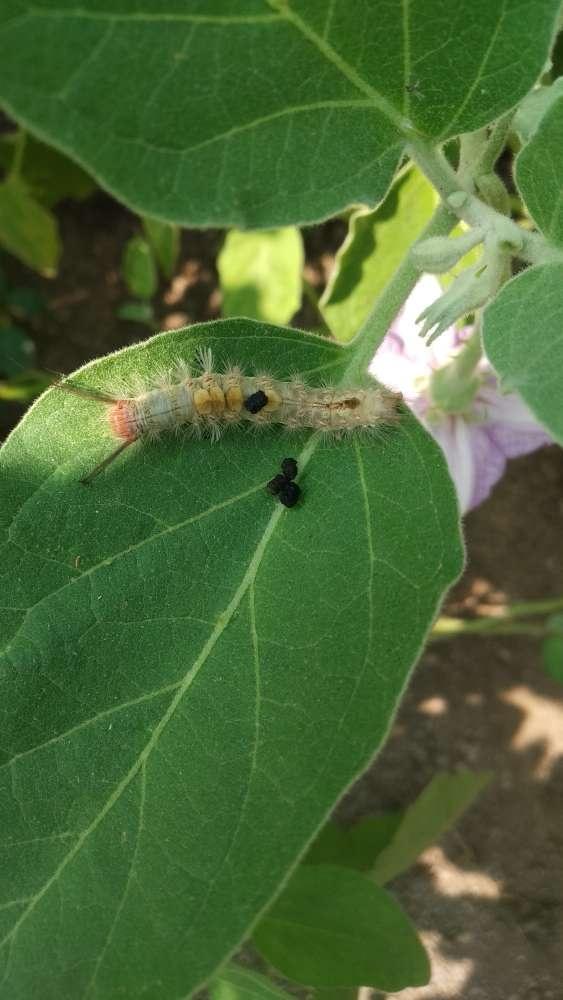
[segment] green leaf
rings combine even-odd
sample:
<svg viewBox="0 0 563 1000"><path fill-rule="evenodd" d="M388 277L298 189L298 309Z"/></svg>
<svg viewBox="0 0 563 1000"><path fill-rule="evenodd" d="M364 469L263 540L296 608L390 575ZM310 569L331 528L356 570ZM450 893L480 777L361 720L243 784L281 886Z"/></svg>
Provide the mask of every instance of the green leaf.
<svg viewBox="0 0 563 1000"><path fill-rule="evenodd" d="M563 96L560 96L543 117L540 124L528 144L523 148L516 161L516 180L529 212L540 229L556 244L563 247L563 160L561 153L563 146Z"/></svg>
<svg viewBox="0 0 563 1000"><path fill-rule="evenodd" d="M91 983L102 1000L156 993L160 1000L175 1000L200 986L245 938L340 796L381 745L445 590L460 572L462 557L456 499L441 450L408 412L388 434L329 442L308 431L253 433L253 428L231 429L218 441L169 437L133 446L87 489L78 480L115 447L101 420L104 406L54 389L34 405L0 451L2 606L0 613L0 799L2 813L0 871L0 974L9 1000L77 1000ZM101 389L152 376L205 347L212 347L218 371L229 362L287 377L298 370L312 383L345 379L349 353L332 342L303 333L242 320L202 324L165 334L88 365L73 377L77 384ZM298 461L304 498L298 508L285 509L264 490L289 448Z"/></svg>
<svg viewBox="0 0 563 1000"><path fill-rule="evenodd" d="M402 173L381 205L373 211L361 209L353 213L350 219L348 235L337 254L334 271L319 304L323 316L336 339L345 342L353 338L409 251L411 246L428 223L438 203L438 199L434 189L417 168L413 167Z"/></svg>
<svg viewBox="0 0 563 1000"><path fill-rule="evenodd" d="M243 316L280 324L287 323L300 307L302 294L302 274L304 259L302 238L299 230L292 226L281 229L257 232L244 232L232 230L228 233L217 261L217 265L223 298L222 312L224 316Z"/></svg>
<svg viewBox="0 0 563 1000"><path fill-rule="evenodd" d="M402 813L396 812L366 819L361 821L350 828L345 829L330 821L323 828L303 860L304 864L332 864L364 871L371 869L377 856L392 838L401 822Z"/></svg>
<svg viewBox="0 0 563 1000"><path fill-rule="evenodd" d="M121 304L116 311L116 315L121 319L145 324L154 330L155 320L154 311L151 303L146 301L129 301Z"/></svg>
<svg viewBox="0 0 563 1000"><path fill-rule="evenodd" d="M164 276L169 279L173 276L177 264L180 251L180 228L163 221L145 216L142 220L143 226L160 268Z"/></svg>
<svg viewBox="0 0 563 1000"><path fill-rule="evenodd" d="M543 664L544 668L549 675L558 682L563 683L563 615L552 615L547 622L547 627L550 633L543 641L541 651Z"/></svg>
<svg viewBox="0 0 563 1000"><path fill-rule="evenodd" d="M408 808L400 825L390 844L378 855L373 873L377 883L383 884L411 866L425 849L437 840L452 826L492 778L489 772L476 773L467 771L460 771L452 774L440 774L434 777L412 805Z"/></svg>
<svg viewBox="0 0 563 1000"><path fill-rule="evenodd" d="M0 380L0 400L9 402L28 403L46 390L53 381L52 377L39 370L30 369L4 380Z"/></svg>
<svg viewBox="0 0 563 1000"><path fill-rule="evenodd" d="M291 1000L291 995L280 989L266 977L255 971L241 967L231 963L224 968L209 984L209 993L211 1000Z"/></svg>
<svg viewBox="0 0 563 1000"><path fill-rule="evenodd" d="M498 374L505 391L518 391L533 412L555 438L563 444L563 408L561 404L563 389L563 341L561 335L563 327L563 264L552 263L528 269L508 282L497 297L484 311L483 338L487 355Z"/></svg>
<svg viewBox="0 0 563 1000"><path fill-rule="evenodd" d="M348 0L269 0L218 0L210 6L198 0L171 0L164 6L156 0L100 0L93 9L63 0L55 7L45 0L31 7L22 0L3 4L0 26L0 98L9 114L81 163L110 191L140 212L188 225L229 225L247 229L321 220L352 203L377 204L384 196L413 127L426 136L442 140L483 126L517 104L536 82L549 54L560 0L535 0L530 30L522 31L522 0L461 0L455 4L434 0L404 4L365 0L360 9Z"/></svg>
<svg viewBox="0 0 563 1000"><path fill-rule="evenodd" d="M147 241L139 236L134 236L127 241L123 257L122 268L123 276L130 292L142 299L150 299L156 292L158 285L158 278L155 261L151 247Z"/></svg>
<svg viewBox="0 0 563 1000"><path fill-rule="evenodd" d="M559 97L563 96L563 79L556 79L552 85L536 88L527 95L518 108L513 121L514 128L523 143L527 142L535 132L543 117Z"/></svg>
<svg viewBox="0 0 563 1000"><path fill-rule="evenodd" d="M63 199L70 198L81 200L89 196L96 188L96 183L84 170L71 160L50 146L37 140L31 135L25 137L25 142L22 159L18 172L34 198L49 208ZM0 164L8 171L12 167L18 134L10 133L0 137Z"/></svg>
<svg viewBox="0 0 563 1000"><path fill-rule="evenodd" d="M0 376L10 376L21 373L22 369L26 369L30 367L35 359L35 347L32 341L23 330L18 327L10 325L11 326L0 326Z"/></svg>
<svg viewBox="0 0 563 1000"><path fill-rule="evenodd" d="M61 249L56 218L53 214L37 202L30 194L26 186L18 177L12 176L0 185L0 245L30 267L48 276L53 276L56 272Z"/></svg>
<svg viewBox="0 0 563 1000"><path fill-rule="evenodd" d="M353 870L327 865L300 867L253 933L254 942L267 960L289 978L307 985L321 987L370 986L394 992L409 986L426 985L430 975L428 959L412 925L396 901L383 889Z"/></svg>

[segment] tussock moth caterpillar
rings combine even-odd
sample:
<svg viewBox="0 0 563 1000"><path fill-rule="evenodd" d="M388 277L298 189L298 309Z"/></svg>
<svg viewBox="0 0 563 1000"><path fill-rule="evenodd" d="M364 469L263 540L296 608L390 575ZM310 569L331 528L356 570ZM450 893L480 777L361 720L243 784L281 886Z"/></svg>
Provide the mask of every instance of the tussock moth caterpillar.
<svg viewBox="0 0 563 1000"><path fill-rule="evenodd" d="M114 393L81 387L70 382L54 383L56 387L83 398L103 403L108 406L108 420L111 431L120 443L113 452L80 481L88 483L137 440L155 438L164 432L186 428L198 435L207 433L216 440L225 427L245 421L259 427L280 424L290 429L310 428L326 432L345 432L392 423L397 419L401 395L379 385L361 388L307 386L298 376L286 382L267 374L245 375L238 366L231 366L223 372L214 372L211 352L203 349L198 356L197 374L183 361L175 369L144 386L136 386L136 395L127 389Z"/></svg>

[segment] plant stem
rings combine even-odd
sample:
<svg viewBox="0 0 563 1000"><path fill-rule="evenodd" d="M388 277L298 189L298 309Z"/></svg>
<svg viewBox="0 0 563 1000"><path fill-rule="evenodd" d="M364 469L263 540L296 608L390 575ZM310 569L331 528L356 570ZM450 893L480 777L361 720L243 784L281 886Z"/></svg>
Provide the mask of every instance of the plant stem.
<svg viewBox="0 0 563 1000"><path fill-rule="evenodd" d="M391 279L377 300L361 328L352 341L343 348L353 355L348 371L349 375L356 378L362 377L399 310L419 279L420 273L412 262L410 253L404 259ZM456 217L447 206L441 203L414 246L431 236L447 235L456 224Z"/></svg>
<svg viewBox="0 0 563 1000"><path fill-rule="evenodd" d="M519 602L508 606L499 617L484 617L473 619L464 619L447 616L442 616L437 619L430 635L431 640L439 640L464 635L492 634L497 635L519 634L543 637L549 631L544 625L535 625L519 619L551 614L558 611L563 611L563 597L550 599L526 602Z"/></svg>
<svg viewBox="0 0 563 1000"><path fill-rule="evenodd" d="M478 176L492 171L506 143L507 138L512 120L514 116L514 110L512 110L497 120L492 127L486 143L483 148L481 155L478 158L475 165L475 175Z"/></svg>
<svg viewBox="0 0 563 1000"><path fill-rule="evenodd" d="M552 245L540 234L527 231L489 206L466 190L441 151L433 146L421 137L412 135L406 149L408 154L417 164L436 188L442 198L457 215L461 219L470 225L482 227L486 230L499 230L514 242L518 256L529 263L536 264L552 261L563 261L563 250Z"/></svg>
<svg viewBox="0 0 563 1000"><path fill-rule="evenodd" d="M430 641L439 641L459 636L480 635L528 635L536 637L542 637L546 634L546 630L543 626L533 625L528 623L507 621L502 618L488 618L466 620L441 616L436 622L430 634Z"/></svg>
<svg viewBox="0 0 563 1000"><path fill-rule="evenodd" d="M528 617L538 615L546 615L558 612L563 610L563 597L554 598L535 601L523 602L518 602L508 606L507 611L512 618Z"/></svg>

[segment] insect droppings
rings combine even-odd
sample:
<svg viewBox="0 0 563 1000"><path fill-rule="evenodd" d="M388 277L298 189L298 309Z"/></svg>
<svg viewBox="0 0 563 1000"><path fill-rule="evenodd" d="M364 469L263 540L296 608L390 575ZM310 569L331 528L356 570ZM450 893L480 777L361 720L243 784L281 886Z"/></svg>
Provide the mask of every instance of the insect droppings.
<svg viewBox="0 0 563 1000"><path fill-rule="evenodd" d="M282 473L280 473L275 476L267 483L266 488L268 492L275 496L279 494L281 489L285 485L287 481L287 477Z"/></svg>
<svg viewBox="0 0 563 1000"><path fill-rule="evenodd" d="M290 508L296 505L299 499L301 492L299 485L292 481L286 481L285 485L283 486L278 495L280 502L286 507Z"/></svg>
<svg viewBox="0 0 563 1000"><path fill-rule="evenodd" d="M294 458L290 457L282 460L281 466L282 472L287 479L292 480L296 478L298 471L298 467L297 462Z"/></svg>

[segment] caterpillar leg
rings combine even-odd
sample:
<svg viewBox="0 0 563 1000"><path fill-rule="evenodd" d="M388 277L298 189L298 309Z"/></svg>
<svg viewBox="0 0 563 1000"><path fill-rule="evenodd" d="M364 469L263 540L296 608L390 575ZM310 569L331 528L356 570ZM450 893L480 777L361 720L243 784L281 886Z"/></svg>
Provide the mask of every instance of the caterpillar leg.
<svg viewBox="0 0 563 1000"><path fill-rule="evenodd" d="M80 479L80 483L84 485L89 485L93 479L99 475L103 471L131 444L133 443L135 439L123 441L120 445L88 474Z"/></svg>

